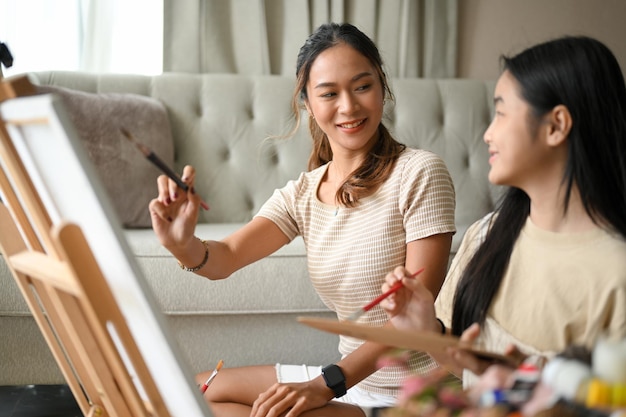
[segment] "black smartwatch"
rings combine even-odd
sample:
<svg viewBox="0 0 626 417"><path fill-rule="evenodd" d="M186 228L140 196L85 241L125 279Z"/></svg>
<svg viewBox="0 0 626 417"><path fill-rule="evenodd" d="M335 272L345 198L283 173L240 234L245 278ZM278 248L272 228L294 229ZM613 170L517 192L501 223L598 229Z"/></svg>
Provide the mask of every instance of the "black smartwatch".
<svg viewBox="0 0 626 417"><path fill-rule="evenodd" d="M326 384L334 393L335 398L339 398L346 394L347 390L345 377L340 367L334 364L332 364L327 366L322 369L322 375L324 379Z"/></svg>

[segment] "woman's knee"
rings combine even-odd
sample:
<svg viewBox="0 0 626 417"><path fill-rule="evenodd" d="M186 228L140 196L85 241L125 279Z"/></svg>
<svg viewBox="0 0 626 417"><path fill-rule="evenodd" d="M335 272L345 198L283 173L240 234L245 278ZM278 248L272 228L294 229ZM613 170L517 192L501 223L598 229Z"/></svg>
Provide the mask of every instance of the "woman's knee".
<svg viewBox="0 0 626 417"><path fill-rule="evenodd" d="M204 397L208 402L231 402L250 405L254 402L259 395L265 391L276 382L276 376L274 367L270 366L250 366L252 367L229 368L224 368L219 372L205 392ZM203 384L210 375L210 372L198 374L196 380Z"/></svg>

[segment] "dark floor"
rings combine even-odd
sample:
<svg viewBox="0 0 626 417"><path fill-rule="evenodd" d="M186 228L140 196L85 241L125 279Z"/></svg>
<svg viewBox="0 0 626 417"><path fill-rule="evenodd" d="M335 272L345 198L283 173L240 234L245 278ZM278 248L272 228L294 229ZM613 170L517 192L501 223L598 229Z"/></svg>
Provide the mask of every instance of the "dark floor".
<svg viewBox="0 0 626 417"><path fill-rule="evenodd" d="M0 417L83 417L70 389L65 385L26 385L22 386L0 386Z"/></svg>
<svg viewBox="0 0 626 417"><path fill-rule="evenodd" d="M21 386L0 386L0 417L83 417L70 389L67 385L25 385ZM374 416L380 415L379 411L374 409Z"/></svg>

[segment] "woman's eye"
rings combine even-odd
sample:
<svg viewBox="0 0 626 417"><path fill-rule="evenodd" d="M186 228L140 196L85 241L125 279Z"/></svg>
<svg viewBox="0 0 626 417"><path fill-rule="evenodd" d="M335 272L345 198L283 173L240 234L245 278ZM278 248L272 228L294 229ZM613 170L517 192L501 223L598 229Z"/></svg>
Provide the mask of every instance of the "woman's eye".
<svg viewBox="0 0 626 417"><path fill-rule="evenodd" d="M330 98L336 95L334 92L325 92L320 95L320 97L325 98Z"/></svg>
<svg viewBox="0 0 626 417"><path fill-rule="evenodd" d="M363 91L368 90L371 86L371 84L368 84L360 86L355 90L359 91Z"/></svg>

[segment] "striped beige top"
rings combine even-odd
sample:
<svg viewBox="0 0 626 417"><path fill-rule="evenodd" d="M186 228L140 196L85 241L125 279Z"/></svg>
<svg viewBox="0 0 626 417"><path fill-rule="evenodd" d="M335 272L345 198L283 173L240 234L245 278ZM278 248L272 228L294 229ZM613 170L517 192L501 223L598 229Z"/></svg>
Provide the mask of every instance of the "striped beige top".
<svg viewBox="0 0 626 417"><path fill-rule="evenodd" d="M363 199L357 207L351 208L330 206L321 202L317 197L318 186L327 169L328 164L306 173L275 192L257 214L273 221L291 239L301 234L306 246L309 272L313 285L325 304L336 313L339 319L343 319L379 295L386 274L398 266L405 264L406 243L436 234L454 232L455 195L451 178L443 161L435 154L422 150L406 149L399 158L390 177L376 193ZM360 387L366 390L387 395L396 395L399 386L408 373L399 367L389 366L378 371L360 383ZM387 321L386 313L377 306L359 321L379 327ZM414 371L426 371L437 367L426 354L416 354L411 363ZM345 356L359 347L362 341L342 335L338 351Z"/></svg>

